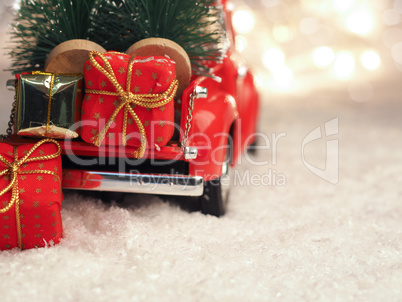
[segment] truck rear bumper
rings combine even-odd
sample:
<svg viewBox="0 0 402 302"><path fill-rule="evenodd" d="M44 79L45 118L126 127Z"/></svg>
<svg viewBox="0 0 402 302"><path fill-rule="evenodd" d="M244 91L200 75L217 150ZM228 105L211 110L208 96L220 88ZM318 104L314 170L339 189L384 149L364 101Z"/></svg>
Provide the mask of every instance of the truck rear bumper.
<svg viewBox="0 0 402 302"><path fill-rule="evenodd" d="M104 191L124 192L129 193L137 193L163 195L196 196L201 196L203 193L204 185L203 178L199 176L176 175L158 174L122 173L74 170L63 170L63 189L87 190Z"/></svg>

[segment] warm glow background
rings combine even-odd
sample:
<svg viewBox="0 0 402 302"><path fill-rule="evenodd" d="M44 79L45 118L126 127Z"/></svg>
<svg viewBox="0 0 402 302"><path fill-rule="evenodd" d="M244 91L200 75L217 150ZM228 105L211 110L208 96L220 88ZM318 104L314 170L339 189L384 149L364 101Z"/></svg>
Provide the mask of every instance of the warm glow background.
<svg viewBox="0 0 402 302"><path fill-rule="evenodd" d="M402 0L369 1L365 0L305 0L291 1L269 0L234 0L233 21L238 34L236 39L237 47L254 71L257 84L266 97L276 93L304 94L325 89L347 89L351 99L360 102L369 100L374 92L371 82L383 79L391 74L399 75L398 71L402 71Z"/></svg>

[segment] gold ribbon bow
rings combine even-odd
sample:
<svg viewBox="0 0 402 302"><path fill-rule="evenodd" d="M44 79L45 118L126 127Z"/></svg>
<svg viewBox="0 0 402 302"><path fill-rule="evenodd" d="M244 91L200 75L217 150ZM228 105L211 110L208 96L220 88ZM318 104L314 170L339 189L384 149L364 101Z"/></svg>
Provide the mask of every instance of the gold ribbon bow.
<svg viewBox="0 0 402 302"><path fill-rule="evenodd" d="M1 209L0 210L0 214L9 211L15 203L16 222L17 226L18 246L22 250L22 239L19 208L19 200L18 177L19 174L46 174L55 176L58 180L60 185L60 178L58 174L52 171L46 170L30 170L20 171L21 165L31 162L36 161L40 161L53 159L57 157L61 154L61 149L59 144L55 140L49 139L43 139L35 144L27 153L25 156L20 159L18 159L17 147L14 147L14 161L12 162L7 161L4 157L0 155L0 162L4 163L7 168L0 172L0 177L8 173L11 177L11 180L7 187L0 191L0 197L11 189L12 193L11 199L8 204L8 205ZM56 144L58 150L55 154L46 155L35 157L29 157L38 147L47 142Z"/></svg>
<svg viewBox="0 0 402 302"><path fill-rule="evenodd" d="M176 92L178 87L178 83L177 79L173 80L170 86L165 92L158 94L134 94L130 91L132 70L135 57L131 57L128 66L126 88L126 92L118 82L116 77L110 64L102 54L96 51L90 51L89 58L91 64L103 74L104 74L114 87L116 92L103 91L99 90L92 90L86 89L86 93L114 96L118 96L121 101L107 121L104 128L95 137L94 144L99 147L104 139L108 130L115 119L120 110L124 108L123 130L122 137L122 142L125 147L127 140L126 136L127 128L127 121L128 113L130 113L138 128L141 136L140 147L133 154L135 158L139 158L143 156L145 152L147 141L144 127L141 121L133 109L130 105L133 104L152 109L162 106L172 101ZM105 65L103 67L95 60L95 56L99 56Z"/></svg>

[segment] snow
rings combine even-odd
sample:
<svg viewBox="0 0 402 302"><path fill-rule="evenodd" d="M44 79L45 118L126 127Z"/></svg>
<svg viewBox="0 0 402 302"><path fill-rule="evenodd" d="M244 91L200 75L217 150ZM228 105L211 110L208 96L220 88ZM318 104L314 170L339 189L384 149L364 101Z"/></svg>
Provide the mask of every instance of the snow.
<svg viewBox="0 0 402 302"><path fill-rule="evenodd" d="M175 202L165 202L151 195L133 195L117 203L105 204L93 198L81 196L74 192L66 194L62 211L65 236L60 244L52 247L25 251L12 250L0 252L0 289L3 301L243 301L290 300L355 301L398 300L402 293L402 230L400 201L402 193L400 113L402 109L397 97L398 87L377 92L378 98L368 103L356 103L348 99L346 93L335 91L304 97L275 98L264 102L260 127L271 139L273 134L286 134L277 141L277 153L274 159L272 148L260 151L254 161L270 161L262 166L251 165L244 156L237 172L238 177L256 175L253 185L246 182L233 188L228 213L221 218L186 212ZM334 185L316 176L307 169L301 158L301 142L310 131L335 117L339 118L339 168L339 183ZM325 144L324 140L305 150L306 159L318 167L324 160ZM270 170L272 183L268 183L268 175ZM279 174L286 180L277 182ZM259 185L258 180L265 181L265 186Z"/></svg>

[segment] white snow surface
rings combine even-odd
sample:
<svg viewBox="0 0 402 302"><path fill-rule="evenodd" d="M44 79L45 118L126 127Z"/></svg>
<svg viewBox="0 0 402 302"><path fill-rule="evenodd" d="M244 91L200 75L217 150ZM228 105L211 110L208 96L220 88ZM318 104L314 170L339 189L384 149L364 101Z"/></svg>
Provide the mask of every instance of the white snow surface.
<svg viewBox="0 0 402 302"><path fill-rule="evenodd" d="M184 210L174 203L169 203L150 195L134 195L117 204L108 205L76 194L67 194L63 204L64 239L57 246L23 251L14 250L0 252L0 283L1 301L310 301L398 301L402 295L402 209L401 205L402 157L401 105L398 99L399 87L380 83L377 90L376 99L366 103L355 103L348 99L346 92L332 91L303 97L267 98L263 102L260 129L268 135L286 133L277 143L276 165L272 163L273 150L261 150L255 161L269 160L268 164L257 166L248 163L244 156L237 175L266 175L270 169L285 178L286 182L262 186L257 183L233 187L228 212L224 217L218 218ZM339 183L334 185L316 176L305 167L301 159L301 142L308 132L334 118L339 118L339 134L335 136L339 141ZM324 139L305 149L306 159L318 167L324 163L325 143Z"/></svg>

